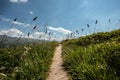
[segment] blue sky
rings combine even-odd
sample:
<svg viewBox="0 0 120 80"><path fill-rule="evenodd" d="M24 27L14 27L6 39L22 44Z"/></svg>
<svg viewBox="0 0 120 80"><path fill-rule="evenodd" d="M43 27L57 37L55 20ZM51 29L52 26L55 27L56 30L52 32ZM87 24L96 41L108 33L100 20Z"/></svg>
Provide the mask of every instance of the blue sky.
<svg viewBox="0 0 120 80"><path fill-rule="evenodd" d="M120 0L0 0L0 34L8 34L11 30L11 34L8 35L18 36L13 34L12 33L14 32L25 36L29 32L31 31L33 26L36 25L38 25L40 30L44 31L43 30L43 25L47 24L47 26L50 32L52 32L57 39L64 37L65 37L65 35L69 33L73 33L77 30L79 31L80 35L84 35L94 33L94 32L109 31L120 28ZM45 33L41 32L38 32L37 30L31 32L31 37L39 37L37 36ZM36 21L32 22L32 19L36 16L38 16L38 18ZM15 24L12 20L16 19L14 18L18 18L16 22ZM95 21L98 20L98 22L95 26ZM85 25L89 24L90 26L89 28ZM81 31L81 29L84 29L84 31ZM110 18L110 23L109 21Z"/></svg>

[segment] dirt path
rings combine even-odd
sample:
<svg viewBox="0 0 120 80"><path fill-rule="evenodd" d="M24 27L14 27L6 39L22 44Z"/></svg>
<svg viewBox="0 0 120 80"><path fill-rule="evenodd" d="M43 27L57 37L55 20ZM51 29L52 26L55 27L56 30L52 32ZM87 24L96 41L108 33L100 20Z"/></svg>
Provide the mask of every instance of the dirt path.
<svg viewBox="0 0 120 80"><path fill-rule="evenodd" d="M63 65L62 54L61 56L62 50L61 51L62 47L60 44L56 49L53 59L52 64L50 70L49 75L47 79L48 80L68 80L68 78L67 73L63 70L62 63Z"/></svg>

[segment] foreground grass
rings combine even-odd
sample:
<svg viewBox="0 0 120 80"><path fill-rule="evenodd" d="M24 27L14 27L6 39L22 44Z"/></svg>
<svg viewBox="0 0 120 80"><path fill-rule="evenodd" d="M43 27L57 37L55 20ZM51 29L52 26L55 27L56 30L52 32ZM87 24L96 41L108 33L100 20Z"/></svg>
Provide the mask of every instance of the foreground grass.
<svg viewBox="0 0 120 80"><path fill-rule="evenodd" d="M53 42L49 42L51 43L37 44L28 45L13 47L15 48L1 48L0 51L0 80L45 80L47 76L47 73L49 69L51 63L51 59L53 55L55 47L57 46L57 43Z"/></svg>
<svg viewBox="0 0 120 80"><path fill-rule="evenodd" d="M120 80L120 44L119 40L120 34L119 36L120 30L116 31L114 31L110 33L104 33L102 36L97 34L96 34L89 36L81 38L77 40L70 40L63 42L63 53L64 65L63 65L70 75L72 80ZM118 33L111 37L105 38L106 35L109 36L114 34L115 32ZM106 40L101 39L101 37L105 39ZM91 37L94 36L95 36L95 38ZM85 41L86 38L86 43Z"/></svg>

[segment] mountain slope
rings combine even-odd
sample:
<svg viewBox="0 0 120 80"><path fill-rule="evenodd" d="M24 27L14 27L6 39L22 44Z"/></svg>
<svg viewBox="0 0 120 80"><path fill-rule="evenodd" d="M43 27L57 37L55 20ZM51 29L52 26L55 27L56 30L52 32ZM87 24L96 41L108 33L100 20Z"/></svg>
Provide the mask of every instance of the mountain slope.
<svg viewBox="0 0 120 80"><path fill-rule="evenodd" d="M2 35L0 35L0 47L9 47L15 45L19 45L31 43L40 42L38 41L42 42L42 40L33 39L27 38L21 38L13 37Z"/></svg>
<svg viewBox="0 0 120 80"><path fill-rule="evenodd" d="M103 32L95 34L94 34L87 36L81 37L77 39L67 40L62 42L63 46L63 52L64 66L65 68L71 76L71 79L74 80L119 80L120 78L120 44L120 28L119 30L115 30L110 32Z"/></svg>

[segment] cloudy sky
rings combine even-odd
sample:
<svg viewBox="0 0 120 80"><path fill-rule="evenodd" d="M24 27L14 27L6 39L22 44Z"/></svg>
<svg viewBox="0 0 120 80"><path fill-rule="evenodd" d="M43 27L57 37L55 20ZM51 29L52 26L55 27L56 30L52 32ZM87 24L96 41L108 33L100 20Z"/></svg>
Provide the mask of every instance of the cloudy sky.
<svg viewBox="0 0 120 80"><path fill-rule="evenodd" d="M6 34L10 36L18 36L23 35L24 37L28 35L29 31L30 32L30 36L34 38L44 34L44 27L45 25L48 29L48 32L51 32L55 38L56 37L57 39L61 39L61 37L65 37L65 35L69 33L73 33L77 30L79 31L80 35L84 35L89 34L96 32L104 31L108 31L120 28L120 0L0 0L0 35ZM32 21L34 17L38 16L36 17L38 17L36 21ZM37 29L35 30L33 30L33 28L36 24L37 25ZM15 22L13 21L16 17L17 19ZM95 22L97 19L97 24L95 24ZM89 24L89 28L88 29L87 24Z"/></svg>

